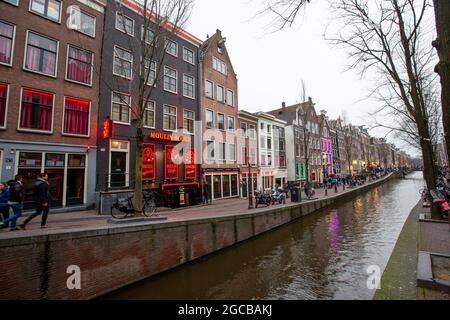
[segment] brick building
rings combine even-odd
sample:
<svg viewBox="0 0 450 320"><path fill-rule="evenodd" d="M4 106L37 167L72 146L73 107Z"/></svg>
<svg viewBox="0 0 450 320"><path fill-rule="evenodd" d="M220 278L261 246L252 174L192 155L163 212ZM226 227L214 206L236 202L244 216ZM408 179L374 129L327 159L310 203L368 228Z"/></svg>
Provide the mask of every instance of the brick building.
<svg viewBox="0 0 450 320"><path fill-rule="evenodd" d="M13 179L15 174L20 174L24 177L25 193L25 208L30 208L33 204L34 191L33 186L37 174L44 171L48 173L53 207L87 207L94 204L94 192L96 164L96 153L99 88L99 71L103 32L103 20L106 1L98 0L65 0L39 1L9 0L0 2L0 172L2 181Z"/></svg>
<svg viewBox="0 0 450 320"><path fill-rule="evenodd" d="M238 118L238 87L237 76L232 65L226 46L226 40L218 29L215 34L207 39L200 49L200 110L202 119L203 137L203 153L202 174L204 186L208 188L213 199L229 198L239 196L239 173L240 167L237 154L239 149Z"/></svg>
<svg viewBox="0 0 450 320"><path fill-rule="evenodd" d="M258 117L251 113L243 110L239 110L238 115L239 119L240 135L239 140L244 141L241 144L241 152L237 154L241 156L241 162L238 156L238 161L240 165L241 198L247 198L249 193L257 190L258 186L257 181L260 171L258 164L258 136L257 132L258 124Z"/></svg>
<svg viewBox="0 0 450 320"><path fill-rule="evenodd" d="M142 6L135 0L123 0L108 6L105 15L105 35L103 40L102 75L103 79L100 90L99 131L111 120L114 127L114 136L99 137L98 146L97 192L100 197L102 210L109 209L111 197L117 194L132 193L134 188L136 155L136 113L138 102L140 77L139 72L140 62L150 56L155 60L149 61L146 68L146 92L151 95L144 114L144 124L143 179L144 189L155 190L160 194L164 206L173 207L187 206L197 204L201 196L199 191L200 183L199 166L196 162L195 137L201 130L195 124L200 120L199 103L199 48L201 41L183 30L173 31L172 27L164 28L156 22L144 18ZM141 50L144 34L144 22L147 26L145 45L153 46L152 42L155 36L157 42L152 54L142 57ZM189 160L178 162L172 157L175 153L177 160Z"/></svg>

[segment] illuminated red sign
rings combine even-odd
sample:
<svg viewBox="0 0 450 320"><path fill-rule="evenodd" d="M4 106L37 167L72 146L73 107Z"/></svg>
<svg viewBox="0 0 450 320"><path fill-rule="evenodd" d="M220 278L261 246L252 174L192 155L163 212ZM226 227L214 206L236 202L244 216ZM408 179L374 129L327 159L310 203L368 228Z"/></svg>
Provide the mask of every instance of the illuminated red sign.
<svg viewBox="0 0 450 320"><path fill-rule="evenodd" d="M113 121L109 119L105 119L103 123L103 137L104 139L108 139L113 138L114 134L114 126Z"/></svg>
<svg viewBox="0 0 450 320"><path fill-rule="evenodd" d="M152 132L147 136L152 140L156 140L174 142L190 142L192 137L179 135L173 134L163 133L157 132Z"/></svg>
<svg viewBox="0 0 450 320"><path fill-rule="evenodd" d="M185 180L195 180L197 177L197 167L195 163L195 152L192 148L191 150L186 150L184 155L185 171Z"/></svg>
<svg viewBox="0 0 450 320"><path fill-rule="evenodd" d="M156 146L153 144L144 144L142 156L142 171L143 181L155 181L156 177Z"/></svg>
<svg viewBox="0 0 450 320"><path fill-rule="evenodd" d="M166 145L165 147L164 156L165 178L165 180L178 180L178 149L174 146L170 146Z"/></svg>

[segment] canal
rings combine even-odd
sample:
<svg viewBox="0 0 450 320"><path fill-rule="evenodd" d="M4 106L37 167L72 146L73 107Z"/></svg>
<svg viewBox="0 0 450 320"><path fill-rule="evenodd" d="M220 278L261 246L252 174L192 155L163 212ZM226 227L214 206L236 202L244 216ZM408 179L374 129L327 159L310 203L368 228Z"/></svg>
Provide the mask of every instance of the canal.
<svg viewBox="0 0 450 320"><path fill-rule="evenodd" d="M367 288L367 267L378 266L383 273L394 246L409 213L419 200L419 191L423 185L422 172L411 173L405 180L394 180L348 202L344 202L296 221L288 225L241 244L119 290L102 298L111 299L303 299L372 299L374 291Z"/></svg>

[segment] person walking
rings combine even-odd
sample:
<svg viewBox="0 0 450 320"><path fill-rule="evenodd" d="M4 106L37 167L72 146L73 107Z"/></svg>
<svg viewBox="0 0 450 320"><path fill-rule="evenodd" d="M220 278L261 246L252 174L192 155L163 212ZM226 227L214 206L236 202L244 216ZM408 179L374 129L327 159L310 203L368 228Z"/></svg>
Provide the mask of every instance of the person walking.
<svg viewBox="0 0 450 320"><path fill-rule="evenodd" d="M41 227L42 229L47 228L46 221L47 223L47 219L49 212L49 205L51 200L51 196L49 191L48 174L44 173L40 173L34 185L36 212L27 218L19 227L24 230L26 229L26 225L32 220L38 216L42 214Z"/></svg>
<svg viewBox="0 0 450 320"><path fill-rule="evenodd" d="M0 183L0 214L2 217L2 222L8 219L9 218L9 214L10 206L8 205L9 193L9 188L7 184L5 183ZM7 229L9 222L8 224L4 224L2 227Z"/></svg>
<svg viewBox="0 0 450 320"><path fill-rule="evenodd" d="M209 185L207 181L205 179L203 186L203 204L207 204L206 205L210 204L209 187Z"/></svg>
<svg viewBox="0 0 450 320"><path fill-rule="evenodd" d="M13 211L13 215L3 221L1 225L10 225L10 231L16 231L20 230L16 224L18 218L22 216L23 206L22 204L24 197L23 177L19 175L15 175L15 180L8 181L9 190L8 201L7 203Z"/></svg>

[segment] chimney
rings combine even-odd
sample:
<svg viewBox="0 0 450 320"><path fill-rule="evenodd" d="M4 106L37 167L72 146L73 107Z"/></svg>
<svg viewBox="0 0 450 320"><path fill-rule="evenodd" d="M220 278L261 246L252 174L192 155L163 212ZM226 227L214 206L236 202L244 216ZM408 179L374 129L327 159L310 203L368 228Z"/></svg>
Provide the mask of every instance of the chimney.
<svg viewBox="0 0 450 320"><path fill-rule="evenodd" d="M286 103L284 102L282 102L282 108L285 109L286 107Z"/></svg>
<svg viewBox="0 0 450 320"><path fill-rule="evenodd" d="M308 102L312 104L312 98L310 97L308 97Z"/></svg>

